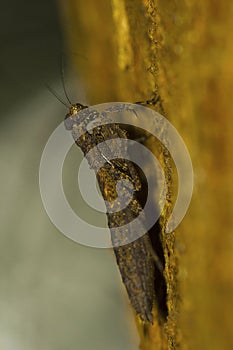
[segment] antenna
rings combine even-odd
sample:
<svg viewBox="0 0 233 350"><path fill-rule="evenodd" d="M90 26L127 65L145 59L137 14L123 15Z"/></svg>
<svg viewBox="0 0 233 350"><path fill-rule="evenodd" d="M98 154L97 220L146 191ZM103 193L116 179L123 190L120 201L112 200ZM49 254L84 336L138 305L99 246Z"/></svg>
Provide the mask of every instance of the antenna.
<svg viewBox="0 0 233 350"><path fill-rule="evenodd" d="M65 106L66 106L69 110L71 106L70 106L65 102L63 101L61 97L57 94L57 92L48 85L46 83L46 86L50 93ZM72 105L71 102L70 104Z"/></svg>
<svg viewBox="0 0 233 350"><path fill-rule="evenodd" d="M64 75L64 64L63 53L61 56L61 72L62 84L65 95L67 100L70 104L71 105L73 105L68 95L65 84Z"/></svg>

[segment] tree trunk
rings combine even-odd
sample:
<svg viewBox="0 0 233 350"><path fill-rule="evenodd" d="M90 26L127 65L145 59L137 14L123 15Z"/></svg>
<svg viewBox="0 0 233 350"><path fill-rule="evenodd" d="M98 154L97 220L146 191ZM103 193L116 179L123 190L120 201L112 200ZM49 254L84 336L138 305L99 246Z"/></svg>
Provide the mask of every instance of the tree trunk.
<svg viewBox="0 0 233 350"><path fill-rule="evenodd" d="M232 254L233 240L231 232L232 220L230 198L232 194L232 146L233 132L232 121L230 117L233 113L232 95L233 87L233 50L231 33L233 32L233 7L231 1L220 2L208 0L204 2L186 1L179 2L144 0L92 0L86 1L72 0L60 1L61 12L67 41L78 74L84 82L91 104L113 101L126 101L131 102L150 99L154 93L159 95L163 102L158 108L178 130L187 145L192 159L195 177L193 197L190 207L183 221L174 233L166 236L162 230L163 253L166 265L164 276L166 280L168 315L166 322L160 322L158 318L153 325L145 325L136 317L137 324L141 340L141 349L232 349L233 341L231 327L233 303L232 298L233 293ZM163 213L162 222L168 216L169 205ZM167 179L170 171L165 170Z"/></svg>

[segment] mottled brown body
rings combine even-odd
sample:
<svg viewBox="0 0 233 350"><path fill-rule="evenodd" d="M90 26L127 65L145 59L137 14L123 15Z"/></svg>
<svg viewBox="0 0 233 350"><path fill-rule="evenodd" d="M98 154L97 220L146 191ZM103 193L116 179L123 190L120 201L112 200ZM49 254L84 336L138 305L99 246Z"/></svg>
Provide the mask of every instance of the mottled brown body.
<svg viewBox="0 0 233 350"><path fill-rule="evenodd" d="M120 128L118 124L112 123L112 121L95 110L90 111L87 107L78 104L71 107L70 111L65 120L65 125L68 130L72 130L72 134L76 144L80 147L87 159L90 166L96 173L101 192L106 204L108 223L111 233L111 237L118 266L130 300L136 312L143 321L153 322L152 310L154 299L154 265L152 249L150 238L148 233L137 239L132 241L135 236L135 231L130 224L142 212L142 208L136 196L136 192L141 189L141 183L135 166L129 161L122 157L122 151L127 152L125 146L120 139L126 139L126 132ZM119 189L117 194L116 185L121 180L129 180L134 188L134 192L127 184ZM101 150L98 146L103 142L114 138L118 145L113 147L104 144ZM119 198L131 199L125 208L121 211ZM96 120L100 121L103 120L110 123L94 127ZM144 225L145 219L142 214L139 225ZM100 167L104 160L104 166ZM91 154L87 153L92 150Z"/></svg>

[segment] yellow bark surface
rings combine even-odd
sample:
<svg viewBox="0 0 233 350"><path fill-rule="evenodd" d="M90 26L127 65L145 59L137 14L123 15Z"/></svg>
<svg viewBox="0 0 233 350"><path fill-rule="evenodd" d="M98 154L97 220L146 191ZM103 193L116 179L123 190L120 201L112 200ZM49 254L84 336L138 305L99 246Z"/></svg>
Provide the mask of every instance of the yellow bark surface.
<svg viewBox="0 0 233 350"><path fill-rule="evenodd" d="M166 267L165 275L167 283L169 316L165 324L155 323L145 328L140 321L136 319L141 340L141 349L195 349L216 350L233 348L232 316L233 304L233 259L232 200L233 96L233 47L232 43L233 23L233 4L230 0L222 1L208 0L201 2L191 0L181 1L125 0L90 0L86 1L74 0L60 1L61 15L63 22L65 35L78 76L84 81L91 104L113 101L126 101L130 102L149 99L155 91L162 97L165 116L173 123L182 136L189 150L193 164L195 180L192 202L186 216L174 234L167 238L163 238Z"/></svg>

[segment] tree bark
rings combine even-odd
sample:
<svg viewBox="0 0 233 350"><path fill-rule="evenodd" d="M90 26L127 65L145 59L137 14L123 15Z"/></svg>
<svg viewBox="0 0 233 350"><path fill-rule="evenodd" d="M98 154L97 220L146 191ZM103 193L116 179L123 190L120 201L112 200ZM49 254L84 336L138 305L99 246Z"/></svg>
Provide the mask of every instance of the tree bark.
<svg viewBox="0 0 233 350"><path fill-rule="evenodd" d="M66 37L77 72L85 84L91 104L113 101L129 101L148 100L154 93L159 94L163 102L158 111L165 115L181 134L190 152L194 168L195 180L192 202L184 220L173 234L167 235L162 232L163 251L166 264L165 273L167 292L168 317L165 323L155 320L153 325L144 325L136 316L136 320L141 340L141 349L232 349L233 341L231 327L233 303L232 299L233 289L232 256L233 238L231 233L232 223L231 206L232 188L232 148L233 130L231 117L233 110L232 98L233 84L233 50L231 33L233 32L233 7L230 1L221 2L207 0L203 3L192 1L114 0L110 1L98 0L81 1L77 0L60 1L62 18ZM162 224L170 212L168 202L161 219ZM164 169L169 186L170 172ZM162 150L161 158L165 168L165 158Z"/></svg>

